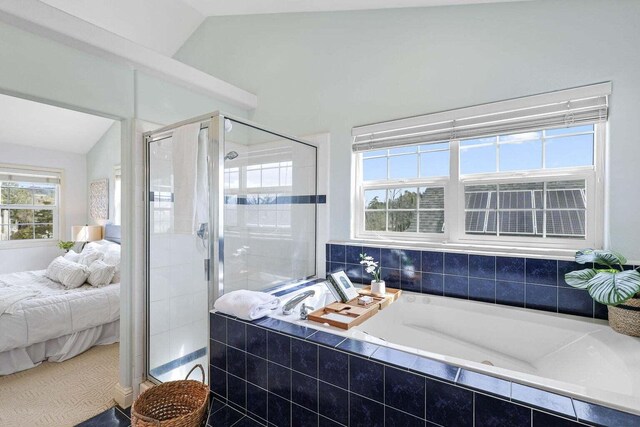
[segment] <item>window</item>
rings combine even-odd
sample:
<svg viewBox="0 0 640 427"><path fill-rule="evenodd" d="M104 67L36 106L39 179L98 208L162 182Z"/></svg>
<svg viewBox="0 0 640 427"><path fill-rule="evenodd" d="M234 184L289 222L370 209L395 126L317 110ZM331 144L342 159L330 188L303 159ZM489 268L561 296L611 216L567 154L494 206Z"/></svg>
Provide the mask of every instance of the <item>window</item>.
<svg viewBox="0 0 640 427"><path fill-rule="evenodd" d="M32 170L13 167L0 166L0 245L10 241L33 241L54 240L58 239L58 233L59 223L58 219L60 174L56 172Z"/></svg>
<svg viewBox="0 0 640 427"><path fill-rule="evenodd" d="M355 128L354 141L355 188L353 233L356 238L389 240L463 243L475 245L501 244L538 247L549 246L566 249L602 245L602 172L609 83L459 110Z"/></svg>
<svg viewBox="0 0 640 427"><path fill-rule="evenodd" d="M121 201L122 193L122 179L121 166L115 166L114 169L114 225L121 225L122 209L122 199Z"/></svg>

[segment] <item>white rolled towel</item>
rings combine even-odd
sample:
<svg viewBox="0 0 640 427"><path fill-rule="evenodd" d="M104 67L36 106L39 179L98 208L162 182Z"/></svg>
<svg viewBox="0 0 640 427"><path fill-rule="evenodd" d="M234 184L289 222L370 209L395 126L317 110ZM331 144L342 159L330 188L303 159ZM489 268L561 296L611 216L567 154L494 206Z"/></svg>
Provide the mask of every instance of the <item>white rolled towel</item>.
<svg viewBox="0 0 640 427"><path fill-rule="evenodd" d="M215 301L214 308L220 312L246 320L254 320L268 315L270 311L274 310L279 306L280 302L279 298L267 293L247 290L237 290L223 295Z"/></svg>

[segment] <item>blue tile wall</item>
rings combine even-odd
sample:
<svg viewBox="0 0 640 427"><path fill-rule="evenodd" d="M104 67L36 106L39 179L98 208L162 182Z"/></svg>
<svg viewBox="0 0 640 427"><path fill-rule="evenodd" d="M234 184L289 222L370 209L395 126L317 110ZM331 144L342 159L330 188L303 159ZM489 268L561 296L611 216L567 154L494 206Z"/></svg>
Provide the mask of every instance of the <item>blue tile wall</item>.
<svg viewBox="0 0 640 427"><path fill-rule="evenodd" d="M415 292L465 299L594 318L606 319L608 315L606 307L593 301L585 290L575 289L565 283L564 276L567 272L587 267L571 261L495 256L386 248L378 248L356 245L326 244L326 263L327 273L344 270L354 283L368 284L372 280L359 263L359 253L365 253L380 261L382 279L386 281L387 286Z"/></svg>
<svg viewBox="0 0 640 427"><path fill-rule="evenodd" d="M269 318L248 322L213 312L210 316L211 377L212 407L208 423L211 427L250 426L285 427L292 426L311 427L372 426L387 427L470 426L539 427L595 425L640 426L640 417L471 371L426 358L379 346L308 328L299 329L288 323Z"/></svg>

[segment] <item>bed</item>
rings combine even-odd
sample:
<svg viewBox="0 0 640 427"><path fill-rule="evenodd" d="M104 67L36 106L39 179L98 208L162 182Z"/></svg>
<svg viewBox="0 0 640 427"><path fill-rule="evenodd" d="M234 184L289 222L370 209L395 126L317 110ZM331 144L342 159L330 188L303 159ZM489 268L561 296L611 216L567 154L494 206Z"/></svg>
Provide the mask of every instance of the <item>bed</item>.
<svg viewBox="0 0 640 427"><path fill-rule="evenodd" d="M119 341L120 283L112 283L105 286L97 287L86 284L74 289L66 289L61 284L50 279L45 274L47 270L38 270L0 275L0 287L5 291L4 296L13 293L20 296L12 301L0 300L0 375L5 375L31 368L36 366L45 360L59 362L70 359L94 346L111 344ZM104 245L120 245L120 230L118 226L106 226Z"/></svg>

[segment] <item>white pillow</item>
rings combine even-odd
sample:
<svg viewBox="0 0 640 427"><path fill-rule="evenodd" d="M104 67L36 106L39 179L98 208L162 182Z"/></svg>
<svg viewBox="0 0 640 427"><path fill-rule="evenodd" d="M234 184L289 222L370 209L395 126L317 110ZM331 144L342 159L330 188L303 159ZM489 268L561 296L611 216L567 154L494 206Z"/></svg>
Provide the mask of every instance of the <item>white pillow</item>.
<svg viewBox="0 0 640 427"><path fill-rule="evenodd" d="M89 274L87 282L93 286L98 287L104 286L110 283L114 275L116 270L115 266L106 264L102 261L98 260L91 264L88 268Z"/></svg>
<svg viewBox="0 0 640 427"><path fill-rule="evenodd" d="M106 252L102 261L107 264L115 267L115 273L110 283L120 283L120 270L121 250L119 245L112 245Z"/></svg>
<svg viewBox="0 0 640 427"><path fill-rule="evenodd" d="M90 266L94 262L98 260L102 260L105 255L101 252L95 249L91 250L87 250L86 247L79 256L76 262L82 264L86 266Z"/></svg>
<svg viewBox="0 0 640 427"><path fill-rule="evenodd" d="M73 289L83 285L89 276L89 272L87 267L81 264L70 261L61 256L55 258L48 267L46 273L47 277L62 284L66 289Z"/></svg>
<svg viewBox="0 0 640 427"><path fill-rule="evenodd" d="M78 260L80 256L81 255L72 250L70 250L63 256L64 258L65 259L74 262L78 262Z"/></svg>

